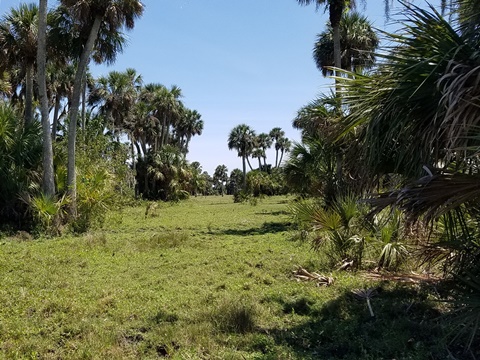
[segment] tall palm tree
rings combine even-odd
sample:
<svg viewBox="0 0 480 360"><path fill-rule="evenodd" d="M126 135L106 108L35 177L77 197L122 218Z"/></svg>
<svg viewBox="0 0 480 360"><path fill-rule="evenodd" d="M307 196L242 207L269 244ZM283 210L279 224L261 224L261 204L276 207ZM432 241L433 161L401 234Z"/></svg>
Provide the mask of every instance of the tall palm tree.
<svg viewBox="0 0 480 360"><path fill-rule="evenodd" d="M71 214L76 218L76 185L75 156L76 136L77 118L80 105L80 99L82 91L82 82L84 78L88 63L90 59L102 25L109 30L109 35L114 37L118 35L120 28L124 27L131 30L134 26L135 20L142 15L144 7L140 0L61 0L61 4L66 7L81 26L81 27L90 29L88 37L84 43L78 62L73 89L71 104L69 111L68 148L68 170L67 183L71 200Z"/></svg>
<svg viewBox="0 0 480 360"><path fill-rule="evenodd" d="M373 176L385 173L395 173L403 176L406 186L379 196L375 201L378 210L393 203L410 213L417 219L423 215L427 220L434 221L443 215L460 218L457 224L464 224L467 217L473 219L478 216L477 210L480 197L478 157L480 146L478 131L480 127L480 87L477 80L480 76L480 54L477 49L480 42L477 32L471 32L456 23L451 24L433 8L426 10L410 5L406 9L407 19L403 35L390 35L397 45L384 58L374 75L354 78L345 77L342 81L345 93L343 98L350 111L344 123L347 129L354 129L360 133L359 142L362 146L363 154L357 154L357 158L363 156L367 161L365 168L369 170L364 176ZM480 14L478 6L472 16ZM466 240L472 235L464 233Z"/></svg>
<svg viewBox="0 0 480 360"><path fill-rule="evenodd" d="M179 122L176 126L175 129L177 133L179 147L182 148L185 154L188 153L188 148L192 137L197 135L201 135L203 130L204 123L201 119L201 115L198 111L189 109L185 109L182 117Z"/></svg>
<svg viewBox="0 0 480 360"><path fill-rule="evenodd" d="M277 141L275 145L275 149L278 151L280 151L281 155L279 161L277 165L277 169L279 167L282 161L284 153L287 152L289 152L292 145L291 141L287 138L286 137L282 137Z"/></svg>
<svg viewBox="0 0 480 360"><path fill-rule="evenodd" d="M178 124L183 115L184 107L180 100L182 93L180 88L174 85L170 87L170 89L161 84L146 84L141 94L142 101L148 103L151 109L151 115L156 119L157 125L157 133L153 147L154 152L161 149L164 145L168 144L170 135L170 127Z"/></svg>
<svg viewBox="0 0 480 360"><path fill-rule="evenodd" d="M228 168L224 165L218 165L215 170L213 175L213 179L215 186L220 188L221 194L223 197L224 195L226 182L228 181Z"/></svg>
<svg viewBox="0 0 480 360"><path fill-rule="evenodd" d="M367 18L356 12L349 12L342 15L340 24L341 68L355 72L370 68L374 65L375 59L374 53L379 44L379 40L371 25ZM327 30L317 35L317 40L314 46L313 56L318 69L321 70L324 76L333 75L331 68L334 64L334 54L333 31L332 26L328 23Z"/></svg>
<svg viewBox="0 0 480 360"><path fill-rule="evenodd" d="M34 4L21 4L17 9L13 8L4 16L0 22L0 50L9 68L13 68L20 66L21 73L24 74L25 82L25 106L24 121L26 125L33 121L33 95L35 66L37 53L38 15L39 8Z"/></svg>
<svg viewBox="0 0 480 360"><path fill-rule="evenodd" d="M256 141L256 146L262 150L262 156L264 164L263 164L265 168L267 167L266 160L266 150L270 148L272 145L273 141L270 135L270 134L265 133L261 133L257 136Z"/></svg>
<svg viewBox="0 0 480 360"><path fill-rule="evenodd" d="M262 170L262 166L261 159L265 157L266 156L265 153L262 148L256 147L255 147L252 152L251 154L252 158L257 158L259 167L257 168L261 171Z"/></svg>
<svg viewBox="0 0 480 360"><path fill-rule="evenodd" d="M237 150L238 156L242 158L243 182L243 188L246 189L246 164L250 155L252 150L254 149L255 133L248 125L244 124L240 124L231 130L229 134L228 141L228 147L231 151L233 149Z"/></svg>
<svg viewBox="0 0 480 360"><path fill-rule="evenodd" d="M53 164L53 153L49 114L48 103L46 77L46 50L47 28L47 0L39 0L38 28L37 64L38 83L41 111L41 116L43 139L43 191L46 196L53 197L55 193L54 173Z"/></svg>
<svg viewBox="0 0 480 360"><path fill-rule="evenodd" d="M59 123L63 117L65 117L71 97L72 93L75 73L75 66L71 61L63 64L51 63L47 64L47 76L48 80L47 82L50 101L53 105L53 115L51 135L52 141L56 140ZM67 99L66 104L64 104L62 112L61 110L62 102Z"/></svg>
<svg viewBox="0 0 480 360"><path fill-rule="evenodd" d="M133 108L138 98L140 89L142 85L142 78L134 69L130 68L122 72L112 71L106 76L99 77L94 85L89 96L89 102L92 104L98 104L100 113L104 116L107 122L106 127L110 129L113 133L121 132L127 128L132 115Z"/></svg>
<svg viewBox="0 0 480 360"><path fill-rule="evenodd" d="M280 139L284 137L285 133L281 128L277 127L274 127L269 133L269 134L271 138L275 143L276 154L275 167L276 169L278 166L278 154L280 150L280 147L276 145L278 143Z"/></svg>
<svg viewBox="0 0 480 360"><path fill-rule="evenodd" d="M309 5L313 3L315 4L317 9L323 6L327 6L329 13L329 18L330 22L333 32L334 56L334 64L336 68L341 68L341 52L340 29L340 24L341 18L346 8L354 5L354 1L342 0L297 0L298 3L303 6Z"/></svg>

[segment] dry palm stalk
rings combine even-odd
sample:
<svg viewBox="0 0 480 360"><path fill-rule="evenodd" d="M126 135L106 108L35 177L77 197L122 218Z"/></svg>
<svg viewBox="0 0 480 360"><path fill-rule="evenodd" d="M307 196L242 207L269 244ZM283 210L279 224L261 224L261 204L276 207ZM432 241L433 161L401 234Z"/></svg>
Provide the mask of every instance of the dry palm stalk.
<svg viewBox="0 0 480 360"><path fill-rule="evenodd" d="M357 298L358 299L365 299L370 313L370 316L373 317L375 316L371 305L370 299L374 296L378 294L377 290L373 288L368 288L370 289L358 289L352 290L352 292Z"/></svg>
<svg viewBox="0 0 480 360"><path fill-rule="evenodd" d="M332 277L328 277L317 273L315 272L310 272L305 269L301 267L300 267L295 271L293 273L294 277L299 281L315 281L317 282L317 286L329 286L333 284L334 280Z"/></svg>

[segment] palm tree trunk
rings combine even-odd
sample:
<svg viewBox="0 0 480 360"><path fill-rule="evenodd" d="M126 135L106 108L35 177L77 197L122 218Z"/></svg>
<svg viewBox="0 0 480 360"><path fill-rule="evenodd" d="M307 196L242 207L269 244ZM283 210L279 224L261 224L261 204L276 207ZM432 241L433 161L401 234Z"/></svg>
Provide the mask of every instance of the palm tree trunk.
<svg viewBox="0 0 480 360"><path fill-rule="evenodd" d="M43 174L42 189L45 195L51 197L55 196L54 168L53 167L53 151L49 115L46 80L46 31L47 9L47 0L40 0L39 5L38 39L37 58L37 70L40 102L41 106L41 116L43 139Z"/></svg>
<svg viewBox="0 0 480 360"><path fill-rule="evenodd" d="M133 176L134 174L133 181L134 193L135 199L138 199L138 192L137 177L136 164L137 160L135 154L135 148L134 143L135 145L135 140L133 135L130 135L131 143L131 148L132 164Z"/></svg>
<svg viewBox="0 0 480 360"><path fill-rule="evenodd" d="M54 111L52 128L51 133L52 140L53 142L56 140L56 136L57 132L59 115L60 107L60 98L59 94L56 94L55 97L55 104Z"/></svg>
<svg viewBox="0 0 480 360"><path fill-rule="evenodd" d="M34 64L27 64L26 71L26 84L25 107L25 125L28 125L33 122L33 86L34 78L33 80L34 74ZM48 104L47 107L48 109Z"/></svg>
<svg viewBox="0 0 480 360"><path fill-rule="evenodd" d="M334 64L337 69L341 69L341 52L340 31L340 27L338 23L333 29L334 51ZM339 74L338 70L335 70L335 74L336 80L335 78L336 90L337 95L338 97L339 89L339 80L336 78L340 75Z"/></svg>
<svg viewBox="0 0 480 360"><path fill-rule="evenodd" d="M244 156L242 156L242 162L243 178L243 189L245 192L246 188L246 157Z"/></svg>
<svg viewBox="0 0 480 360"><path fill-rule="evenodd" d="M78 112L79 110L82 87L82 81L99 31L102 19L101 16L97 15L94 20L88 39L84 47L78 64L74 82L71 104L69 111L68 142L68 154L67 181L68 193L70 197L70 213L73 218L77 218L76 189L75 153L76 141L76 133Z"/></svg>
<svg viewBox="0 0 480 360"><path fill-rule="evenodd" d="M283 158L284 152L285 151L281 150L281 154L280 159L278 165L279 168L281 164Z"/></svg>
<svg viewBox="0 0 480 360"><path fill-rule="evenodd" d="M81 123L81 127L82 131L85 131L86 121L86 97L87 83L86 72L85 74L82 86L83 87L82 92L82 106L81 119L82 117Z"/></svg>
<svg viewBox="0 0 480 360"><path fill-rule="evenodd" d="M278 154L279 150L277 148L276 151L276 155L275 164L275 168L279 167L278 166Z"/></svg>
<svg viewBox="0 0 480 360"><path fill-rule="evenodd" d="M248 156L245 157L248 165L251 171L253 170L253 168L249 160Z"/></svg>

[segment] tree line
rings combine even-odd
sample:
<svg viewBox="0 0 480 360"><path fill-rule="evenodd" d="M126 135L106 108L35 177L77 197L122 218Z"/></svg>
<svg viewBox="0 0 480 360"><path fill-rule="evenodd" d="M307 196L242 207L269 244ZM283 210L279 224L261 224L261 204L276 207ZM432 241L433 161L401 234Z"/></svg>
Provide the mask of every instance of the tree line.
<svg viewBox="0 0 480 360"><path fill-rule="evenodd" d="M144 5L138 0L110 0L60 1L57 7L48 10L46 1L42 0L38 4L21 4L10 9L0 20L0 92L2 96L0 111L0 223L19 228L28 228L37 224L49 225L74 224L79 229L88 227L95 212L102 215L106 206L129 196L153 199L174 200L202 191L206 192L200 166L188 163L185 158L192 138L203 133L203 120L201 114L185 105L181 88L174 85L169 87L158 83L145 83L136 70L113 71L94 80L89 71L89 62L112 64L126 44L124 30L131 30L144 11Z"/></svg>

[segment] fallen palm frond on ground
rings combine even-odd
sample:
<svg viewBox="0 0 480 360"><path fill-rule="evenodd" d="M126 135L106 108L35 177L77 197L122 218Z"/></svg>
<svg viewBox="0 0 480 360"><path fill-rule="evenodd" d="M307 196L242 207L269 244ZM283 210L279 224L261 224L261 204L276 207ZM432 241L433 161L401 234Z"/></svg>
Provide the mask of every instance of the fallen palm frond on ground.
<svg viewBox="0 0 480 360"><path fill-rule="evenodd" d="M408 274L394 273L384 273L372 272L368 272L361 275L368 280L374 280L391 281L407 283L416 283L414 284L423 283L433 283L437 282L441 280L440 278L430 274L419 274L412 272Z"/></svg>
<svg viewBox="0 0 480 360"><path fill-rule="evenodd" d="M328 277L317 273L315 272L309 272L305 269L301 267L300 267L295 271L293 272L294 276L297 280L298 281L315 281L317 282L317 286L329 286L333 284L334 280L332 277Z"/></svg>

